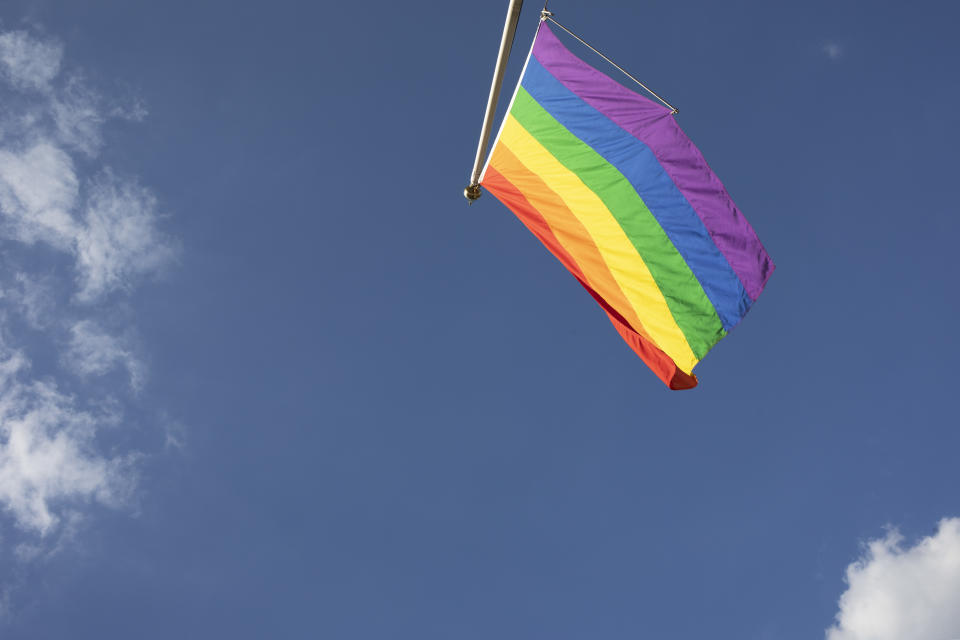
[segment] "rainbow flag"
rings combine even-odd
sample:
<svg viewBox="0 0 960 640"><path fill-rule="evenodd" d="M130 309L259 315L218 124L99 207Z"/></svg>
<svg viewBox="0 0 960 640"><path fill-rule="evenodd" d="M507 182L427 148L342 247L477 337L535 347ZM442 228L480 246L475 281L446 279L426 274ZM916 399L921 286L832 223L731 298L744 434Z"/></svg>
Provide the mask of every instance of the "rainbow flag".
<svg viewBox="0 0 960 640"><path fill-rule="evenodd" d="M678 126L670 110L630 90L579 59L560 42L545 22L541 22L519 83L479 183L513 211L598 302L626 342L671 389L692 388L698 383L692 369L744 316L763 289L775 266L753 231L699 151Z"/></svg>

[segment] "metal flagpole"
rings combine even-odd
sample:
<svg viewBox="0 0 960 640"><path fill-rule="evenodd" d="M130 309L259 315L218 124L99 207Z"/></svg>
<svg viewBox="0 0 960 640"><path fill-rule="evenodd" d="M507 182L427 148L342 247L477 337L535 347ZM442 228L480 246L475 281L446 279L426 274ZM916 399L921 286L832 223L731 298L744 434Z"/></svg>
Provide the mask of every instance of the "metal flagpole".
<svg viewBox="0 0 960 640"><path fill-rule="evenodd" d="M480 197L481 189L478 181L480 175L483 159L492 129L496 106L519 18L523 0L510 0L489 96L476 155L468 186L464 189L464 195L471 203Z"/></svg>

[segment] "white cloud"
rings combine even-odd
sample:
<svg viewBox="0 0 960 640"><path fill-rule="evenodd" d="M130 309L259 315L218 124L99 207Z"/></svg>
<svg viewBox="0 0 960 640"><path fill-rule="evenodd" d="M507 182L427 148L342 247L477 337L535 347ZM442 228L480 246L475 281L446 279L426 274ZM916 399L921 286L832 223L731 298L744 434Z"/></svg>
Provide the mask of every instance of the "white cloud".
<svg viewBox="0 0 960 640"><path fill-rule="evenodd" d="M51 101L50 110L59 139L65 144L83 152L89 156L94 156L99 150L102 144L101 129L107 118L102 111L100 96L95 91L85 84L79 76L73 76Z"/></svg>
<svg viewBox="0 0 960 640"><path fill-rule="evenodd" d="M843 48L839 43L833 42L828 42L822 45L821 50L830 60L837 60L842 57L844 52Z"/></svg>
<svg viewBox="0 0 960 640"><path fill-rule="evenodd" d="M0 33L0 209L0 254L4 270L0 272L0 515L1 555L23 563L50 556L72 538L92 503L118 507L135 488L137 452L120 448L108 452L101 434L120 427L124 397L113 390L107 398L95 378L119 371L128 374L134 391L140 391L146 372L134 338L137 334L123 299L141 280L162 270L175 256L175 243L161 231L156 197L136 181L95 163L104 142L103 129L112 119L143 119L147 109L134 99L115 100L93 88L81 72L69 68L60 43L24 31ZM0 610L4 609L10 586L0 583ZM18 536L8 536L2 526L13 523Z"/></svg>
<svg viewBox="0 0 960 640"><path fill-rule="evenodd" d="M101 376L121 367L125 368L129 374L131 386L137 391L143 387L144 369L143 364L136 356L130 344L130 340L107 333L97 322L88 319L77 322L70 328L71 336L69 346L64 358L66 365L79 376Z"/></svg>
<svg viewBox="0 0 960 640"><path fill-rule="evenodd" d="M14 274L13 282L2 291L2 297L11 303L16 311L27 321L28 325L37 330L48 328L54 320L54 311L56 307L53 278L45 275L35 275L22 272Z"/></svg>
<svg viewBox="0 0 960 640"><path fill-rule="evenodd" d="M69 516L77 503L96 501L108 505L120 504L132 488L131 457L108 458L97 453L93 444L98 428L115 421L115 416L97 415L78 409L74 399L59 392L55 384L48 381L24 381L20 379L29 364L19 352L5 353L0 371L0 502L15 518L19 526L42 536L51 531L63 516Z"/></svg>
<svg viewBox="0 0 960 640"><path fill-rule="evenodd" d="M129 290L140 276L161 271L173 258L176 252L173 243L157 230L156 199L149 191L132 182L117 179L112 172L107 171L91 183L84 224L77 237L77 264L80 276L81 287L77 297L84 301L94 300L105 293L116 289Z"/></svg>
<svg viewBox="0 0 960 640"><path fill-rule="evenodd" d="M77 224L70 213L78 199L79 183L71 158L62 150L47 142L41 142L21 152L0 149L0 211L3 215L3 229L6 234L22 242L31 244L40 240L62 250L70 250L78 232Z"/></svg>
<svg viewBox="0 0 960 640"><path fill-rule="evenodd" d="M165 432L165 439L164 448L167 450L183 450L186 446L186 441L187 431L185 426L182 422L175 420L165 414L161 414L161 419Z"/></svg>
<svg viewBox="0 0 960 640"><path fill-rule="evenodd" d="M116 289L129 290L141 276L158 272L171 262L176 253L175 244L159 231L156 199L151 192L129 179L121 179L108 169L85 183L87 193L82 223L76 219L81 184L69 154L48 142L41 142L22 152L0 148L0 230L6 236L27 244L41 242L74 255L80 288L78 298L88 302Z"/></svg>
<svg viewBox="0 0 960 640"><path fill-rule="evenodd" d="M52 40L42 41L23 31L15 31L0 34L0 66L5 77L15 86L22 89L44 90L49 88L49 84L59 73L63 50L62 45Z"/></svg>
<svg viewBox="0 0 960 640"><path fill-rule="evenodd" d="M139 122L145 119L150 114L145 104L140 99L134 99L129 104L116 106L110 112L110 116L127 120L134 122Z"/></svg>
<svg viewBox="0 0 960 640"><path fill-rule="evenodd" d="M883 538L869 542L862 558L848 567L846 574L848 589L840 598L836 622L826 633L827 640L955 640L960 638L960 517L941 520L937 533L904 548L902 537L894 530Z"/></svg>
<svg viewBox="0 0 960 640"><path fill-rule="evenodd" d="M109 118L139 119L146 116L146 108L139 102L111 106L76 73L55 88L51 83L59 72L62 47L33 38L25 32L0 33L0 58L8 68L7 74L21 79L16 86L21 86L30 77L33 86L47 86L40 105L32 104L20 117L7 116L4 125L7 141L0 149L0 234L27 244L41 242L73 256L79 287L77 299L89 303L115 290L129 291L141 277L161 271L176 254L175 244L158 230L157 202L152 193L132 179L123 178L106 168L93 179L82 179L68 150L79 151L94 158L102 144L102 129ZM24 58L46 60L42 67L25 63Z"/></svg>

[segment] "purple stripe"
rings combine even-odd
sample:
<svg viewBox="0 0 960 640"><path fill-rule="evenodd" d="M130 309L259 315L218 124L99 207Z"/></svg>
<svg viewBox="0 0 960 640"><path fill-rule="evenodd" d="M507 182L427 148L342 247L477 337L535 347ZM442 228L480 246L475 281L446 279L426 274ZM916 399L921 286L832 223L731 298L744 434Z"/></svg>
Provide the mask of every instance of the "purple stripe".
<svg viewBox="0 0 960 640"><path fill-rule="evenodd" d="M667 109L628 89L576 57L560 42L547 25L542 23L533 50L534 57L571 91L650 148L672 180L699 216L715 244L738 276L751 299L756 300L774 269L774 265L751 226L739 211L720 181L707 164L701 153L685 134Z"/></svg>

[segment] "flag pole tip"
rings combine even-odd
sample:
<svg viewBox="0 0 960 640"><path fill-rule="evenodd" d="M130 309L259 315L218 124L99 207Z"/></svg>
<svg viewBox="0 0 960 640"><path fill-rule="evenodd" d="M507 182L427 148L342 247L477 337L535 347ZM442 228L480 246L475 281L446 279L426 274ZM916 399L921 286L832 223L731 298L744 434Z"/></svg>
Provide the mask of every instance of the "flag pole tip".
<svg viewBox="0 0 960 640"><path fill-rule="evenodd" d="M479 184L469 184L464 190L464 197L468 200L470 204L474 201L480 198L482 194L481 188Z"/></svg>

